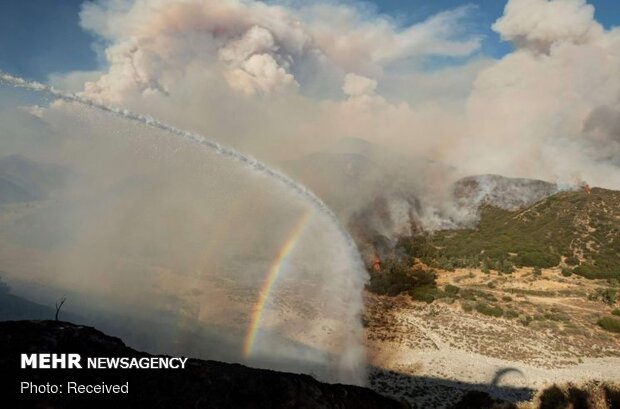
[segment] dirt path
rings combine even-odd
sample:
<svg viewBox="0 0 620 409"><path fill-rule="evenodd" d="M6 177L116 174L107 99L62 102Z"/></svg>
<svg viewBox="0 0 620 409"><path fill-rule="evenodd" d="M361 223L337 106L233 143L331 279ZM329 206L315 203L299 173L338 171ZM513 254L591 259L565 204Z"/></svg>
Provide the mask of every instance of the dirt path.
<svg viewBox="0 0 620 409"><path fill-rule="evenodd" d="M558 305L570 309L575 309L592 313L600 313L602 308L589 308L567 303L567 301L571 300L575 301L579 301L582 299L578 297L560 297L556 298L548 297L526 296L526 300L529 300L536 303Z"/></svg>

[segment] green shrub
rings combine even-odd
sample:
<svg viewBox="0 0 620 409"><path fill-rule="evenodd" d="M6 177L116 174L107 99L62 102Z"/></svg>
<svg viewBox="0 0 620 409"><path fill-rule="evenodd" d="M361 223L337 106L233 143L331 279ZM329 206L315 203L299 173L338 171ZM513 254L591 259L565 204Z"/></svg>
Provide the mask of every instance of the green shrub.
<svg viewBox="0 0 620 409"><path fill-rule="evenodd" d="M468 289L461 289L459 293L460 297L466 300L476 300L476 295L474 290Z"/></svg>
<svg viewBox="0 0 620 409"><path fill-rule="evenodd" d="M535 267L534 267L533 271L533 275L536 276L541 276L542 274L541 268L537 266Z"/></svg>
<svg viewBox="0 0 620 409"><path fill-rule="evenodd" d="M620 316L620 309L614 309L611 313L613 314L611 315Z"/></svg>
<svg viewBox="0 0 620 409"><path fill-rule="evenodd" d="M420 235L420 236L405 237L400 239L397 244L397 248L403 249L407 255L425 260L429 260L436 256L437 250L431 243L429 237Z"/></svg>
<svg viewBox="0 0 620 409"><path fill-rule="evenodd" d="M525 326L529 326L533 319L531 316L524 314L520 314L519 316L519 320L521 324Z"/></svg>
<svg viewBox="0 0 620 409"><path fill-rule="evenodd" d="M474 306L472 302L464 301L462 303L461 301L461 306L464 312L470 312L473 310Z"/></svg>
<svg viewBox="0 0 620 409"><path fill-rule="evenodd" d="M611 306L615 303L617 296L617 290L614 288L608 288L604 289L599 288L595 292L588 295L588 299L592 301L601 301Z"/></svg>
<svg viewBox="0 0 620 409"><path fill-rule="evenodd" d="M611 305L615 304L616 299L617 295L617 289L608 288L607 289L601 290L601 297L603 301L604 302L609 305Z"/></svg>
<svg viewBox="0 0 620 409"><path fill-rule="evenodd" d="M596 266L592 264L581 264L574 269L573 272L586 278L591 279L612 279L620 277L620 268L616 267L608 268L604 266Z"/></svg>
<svg viewBox="0 0 620 409"><path fill-rule="evenodd" d="M437 258L433 259L432 264L431 262L432 267L440 269L447 271L453 271L455 270L455 266L451 258L449 258L445 256L442 256Z"/></svg>
<svg viewBox="0 0 620 409"><path fill-rule="evenodd" d="M460 288L456 286L449 284L448 284L444 287L444 291L447 296L451 296L452 297L458 294L460 290Z"/></svg>
<svg viewBox="0 0 620 409"><path fill-rule="evenodd" d="M567 314L563 312L548 312L550 313L545 313L543 317L548 320L555 321L559 321L566 322L570 321L570 316Z"/></svg>
<svg viewBox="0 0 620 409"><path fill-rule="evenodd" d="M533 251L524 251L520 252L515 259L515 263L521 266L528 267L533 267L548 268L556 266L560 261L559 255L547 252L537 251Z"/></svg>
<svg viewBox="0 0 620 409"><path fill-rule="evenodd" d="M476 304L476 311L484 315L495 317L501 317L503 314L503 309L497 306L493 306L483 302L480 302Z"/></svg>
<svg viewBox="0 0 620 409"><path fill-rule="evenodd" d="M499 267L498 272L506 274L510 274L514 272L515 271L514 264L508 260L503 259L500 264L499 262Z"/></svg>
<svg viewBox="0 0 620 409"><path fill-rule="evenodd" d="M571 255L571 256L566 257L565 262L567 265L572 266L576 266L580 264L579 260L575 257Z"/></svg>
<svg viewBox="0 0 620 409"><path fill-rule="evenodd" d="M599 326L608 331L616 333L620 333L620 319L618 319L610 317L604 317L600 319L599 319L597 323Z"/></svg>
<svg viewBox="0 0 620 409"><path fill-rule="evenodd" d="M561 271L562 276L566 277L570 277L573 273L572 269L564 267Z"/></svg>
<svg viewBox="0 0 620 409"><path fill-rule="evenodd" d="M502 300L506 302L508 302L512 301L512 297L506 295L502 297Z"/></svg>
<svg viewBox="0 0 620 409"><path fill-rule="evenodd" d="M399 262L392 260L387 260L384 264L381 272L371 272L370 277L370 281L366 288L371 292L382 295L395 296L405 292L410 292L414 289L420 287L427 287L434 288L436 275L433 271L429 271L418 269L412 271L405 263ZM429 298L425 296L425 300Z"/></svg>
<svg viewBox="0 0 620 409"><path fill-rule="evenodd" d="M433 286L425 285L427 286L417 287L409 291L409 295L415 300L425 302L430 304L439 297L438 289Z"/></svg>
<svg viewBox="0 0 620 409"><path fill-rule="evenodd" d="M508 309L504 314L505 317L511 319L519 317L519 315L517 311L510 309Z"/></svg>

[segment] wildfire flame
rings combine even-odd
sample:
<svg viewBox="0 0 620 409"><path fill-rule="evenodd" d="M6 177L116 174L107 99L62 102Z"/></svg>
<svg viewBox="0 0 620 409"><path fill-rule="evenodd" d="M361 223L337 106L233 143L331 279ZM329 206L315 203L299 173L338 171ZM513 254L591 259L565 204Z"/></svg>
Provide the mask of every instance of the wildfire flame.
<svg viewBox="0 0 620 409"><path fill-rule="evenodd" d="M376 255L374 255L372 262L372 267L373 271L377 272L381 272L381 262L380 258Z"/></svg>
<svg viewBox="0 0 620 409"><path fill-rule="evenodd" d="M586 194L591 194L591 188L586 182L583 186L583 189Z"/></svg>

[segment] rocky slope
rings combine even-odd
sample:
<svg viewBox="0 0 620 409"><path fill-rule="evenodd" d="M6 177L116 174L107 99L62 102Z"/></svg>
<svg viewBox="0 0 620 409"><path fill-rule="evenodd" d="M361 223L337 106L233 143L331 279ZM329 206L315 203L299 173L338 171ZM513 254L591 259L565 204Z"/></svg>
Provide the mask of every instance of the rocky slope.
<svg viewBox="0 0 620 409"><path fill-rule="evenodd" d="M536 202L557 193L560 189L556 184L534 179L516 178L511 178L498 175L489 174L470 176L458 180L454 185L454 194L459 203L463 206L473 206L488 205L507 210L515 210L529 206Z"/></svg>
<svg viewBox="0 0 620 409"><path fill-rule="evenodd" d="M45 370L19 369L19 358L21 353L80 353L83 361L88 357L145 357L150 355L128 348L120 339L106 335L95 329L65 322L45 321L0 321L0 384L4 393L4 402L16 402L19 408L119 408L238 408L350 408L361 409L402 408L408 406L361 387L320 383L310 376L248 368L242 365L190 359L185 370L97 370L83 369ZM129 382L129 393L122 395L96 395L52 394L19 395L19 386L22 381L29 381L39 384L65 384L71 380L84 384L117 384Z"/></svg>

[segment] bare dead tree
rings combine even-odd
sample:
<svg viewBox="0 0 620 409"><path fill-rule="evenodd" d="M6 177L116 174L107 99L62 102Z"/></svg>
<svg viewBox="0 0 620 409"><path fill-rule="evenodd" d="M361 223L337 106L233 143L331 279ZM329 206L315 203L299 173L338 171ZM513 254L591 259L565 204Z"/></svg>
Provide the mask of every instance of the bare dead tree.
<svg viewBox="0 0 620 409"><path fill-rule="evenodd" d="M67 297L63 296L59 303L56 303L56 307L55 320L58 321L60 320L58 318L60 310L65 302Z"/></svg>

